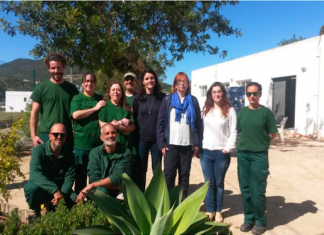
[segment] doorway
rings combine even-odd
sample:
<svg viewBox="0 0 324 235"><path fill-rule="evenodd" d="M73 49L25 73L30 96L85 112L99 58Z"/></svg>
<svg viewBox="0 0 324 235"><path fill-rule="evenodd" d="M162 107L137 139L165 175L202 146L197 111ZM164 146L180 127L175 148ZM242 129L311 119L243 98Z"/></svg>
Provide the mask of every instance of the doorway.
<svg viewBox="0 0 324 235"><path fill-rule="evenodd" d="M296 76L288 76L290 77L273 78L273 112L275 116L276 122L279 124L282 120L284 117L288 117L288 119L286 123L286 128L294 128L295 124L295 113L296 91Z"/></svg>

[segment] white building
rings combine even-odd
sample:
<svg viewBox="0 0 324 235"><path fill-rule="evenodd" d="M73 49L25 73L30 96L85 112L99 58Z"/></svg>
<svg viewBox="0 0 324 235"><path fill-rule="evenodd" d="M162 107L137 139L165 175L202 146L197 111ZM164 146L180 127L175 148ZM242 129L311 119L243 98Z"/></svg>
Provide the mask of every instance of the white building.
<svg viewBox="0 0 324 235"><path fill-rule="evenodd" d="M32 93L31 91L26 92L18 91L6 91L6 95L5 110L7 112L24 112L26 107L27 103L32 103L32 101L30 98L30 97Z"/></svg>
<svg viewBox="0 0 324 235"><path fill-rule="evenodd" d="M312 135L315 137L324 137L324 35L322 35L265 51L222 63L192 71L191 77L192 79L191 84L192 94L198 98L201 108L203 107L206 97L207 91L213 82L218 81L229 87L244 86L249 82L253 81L261 84L263 89L262 96L260 100L261 104L269 108L273 111L278 122L284 117L288 117L286 128L290 129L294 132L304 135ZM244 104L248 104L247 98Z"/></svg>

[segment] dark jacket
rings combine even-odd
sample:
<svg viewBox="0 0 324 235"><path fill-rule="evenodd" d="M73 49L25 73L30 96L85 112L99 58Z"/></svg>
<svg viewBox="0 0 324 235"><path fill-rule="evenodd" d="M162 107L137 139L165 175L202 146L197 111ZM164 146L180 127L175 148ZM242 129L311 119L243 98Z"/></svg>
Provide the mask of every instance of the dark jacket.
<svg viewBox="0 0 324 235"><path fill-rule="evenodd" d="M171 94L164 97L161 104L158 117L156 130L157 134L157 143L160 150L161 150L165 147L169 146L170 124L170 114L172 106L171 105ZM201 148L202 140L202 124L201 113L198 101L196 97L192 96L192 100L194 107L196 115L195 126L193 131L191 131L191 138L193 146L197 146L197 147Z"/></svg>

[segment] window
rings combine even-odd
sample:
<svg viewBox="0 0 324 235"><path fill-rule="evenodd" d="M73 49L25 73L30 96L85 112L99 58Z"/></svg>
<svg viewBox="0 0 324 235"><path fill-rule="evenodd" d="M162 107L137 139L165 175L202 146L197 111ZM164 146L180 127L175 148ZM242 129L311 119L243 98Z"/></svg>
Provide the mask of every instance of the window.
<svg viewBox="0 0 324 235"><path fill-rule="evenodd" d="M201 86L199 87L200 89L200 96L202 97L206 97L207 95L207 86Z"/></svg>
<svg viewBox="0 0 324 235"><path fill-rule="evenodd" d="M24 96L24 102L28 101L27 100L26 96L25 98Z"/></svg>

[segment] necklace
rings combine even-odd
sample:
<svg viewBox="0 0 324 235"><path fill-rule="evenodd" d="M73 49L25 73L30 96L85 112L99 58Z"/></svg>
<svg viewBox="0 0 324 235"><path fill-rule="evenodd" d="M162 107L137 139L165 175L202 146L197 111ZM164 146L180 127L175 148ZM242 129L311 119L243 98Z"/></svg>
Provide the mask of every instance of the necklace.
<svg viewBox="0 0 324 235"><path fill-rule="evenodd" d="M149 110L149 116L151 113L151 109L154 102L154 96L150 106L148 104L149 104L147 99L147 105Z"/></svg>

